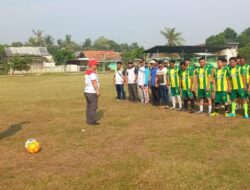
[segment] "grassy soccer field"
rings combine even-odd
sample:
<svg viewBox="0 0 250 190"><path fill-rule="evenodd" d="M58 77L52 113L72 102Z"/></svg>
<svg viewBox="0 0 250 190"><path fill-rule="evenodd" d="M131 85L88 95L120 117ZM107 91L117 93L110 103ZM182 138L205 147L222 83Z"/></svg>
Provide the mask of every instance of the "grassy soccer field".
<svg viewBox="0 0 250 190"><path fill-rule="evenodd" d="M29 76L20 77L0 76L0 189L34 190L55 189L93 190L126 189L160 190L173 189L250 189L250 122L238 117L234 119L227 119L222 116L211 118L204 115L192 115L188 113L166 110L143 105L126 102L118 102L114 101L115 93L114 86L112 86L112 75L104 74L100 76L102 88L98 115L101 123L101 127L89 127L85 125L85 102L83 96L83 76L77 75L71 76L57 75ZM24 142L30 138L34 138L41 142L42 151L37 154L31 155L24 150ZM84 128L85 132L80 131Z"/></svg>

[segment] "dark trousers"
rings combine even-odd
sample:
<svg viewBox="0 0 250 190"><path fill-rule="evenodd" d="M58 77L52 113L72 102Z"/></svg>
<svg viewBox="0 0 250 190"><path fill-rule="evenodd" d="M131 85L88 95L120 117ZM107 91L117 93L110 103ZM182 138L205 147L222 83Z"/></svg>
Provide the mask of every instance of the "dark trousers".
<svg viewBox="0 0 250 190"><path fill-rule="evenodd" d="M122 85L119 84L119 86L117 83L116 87L117 95L117 99L122 100L122 99L126 99L126 93L125 95L124 85L120 84Z"/></svg>
<svg viewBox="0 0 250 190"><path fill-rule="evenodd" d="M167 105L168 101L168 91L166 85L160 85L159 88L161 98L161 102L165 107Z"/></svg>
<svg viewBox="0 0 250 190"><path fill-rule="evenodd" d="M128 84L128 91L129 95L128 99L131 101L135 101L139 100L138 94L138 90L137 85L136 83L132 84Z"/></svg>
<svg viewBox="0 0 250 190"><path fill-rule="evenodd" d="M195 108L194 98L188 98L190 99L186 98L188 99L184 99L184 109L187 110L188 108L188 101L192 102L191 103L191 109L194 110Z"/></svg>
<svg viewBox="0 0 250 190"><path fill-rule="evenodd" d="M156 86L151 86L151 90L152 102L153 105L158 106L160 105L160 99L159 92L159 88L155 87Z"/></svg>
<svg viewBox="0 0 250 190"><path fill-rule="evenodd" d="M85 94L86 102L86 121L88 124L92 124L96 122L96 113L98 106L98 98L96 93L85 93L84 96Z"/></svg>

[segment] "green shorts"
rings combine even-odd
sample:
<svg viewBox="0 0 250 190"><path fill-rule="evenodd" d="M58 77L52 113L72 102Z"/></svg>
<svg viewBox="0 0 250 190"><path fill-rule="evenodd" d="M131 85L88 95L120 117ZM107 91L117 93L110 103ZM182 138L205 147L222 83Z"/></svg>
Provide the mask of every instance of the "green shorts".
<svg viewBox="0 0 250 190"><path fill-rule="evenodd" d="M187 90L182 90L182 98L185 99L192 99L193 97L193 93L191 91Z"/></svg>
<svg viewBox="0 0 250 190"><path fill-rule="evenodd" d="M239 89L237 90L232 90L230 96L230 97L232 101L238 98L242 99L246 99L247 97L246 91L243 89Z"/></svg>
<svg viewBox="0 0 250 190"><path fill-rule="evenodd" d="M215 97L215 103L221 104L225 104L225 103L229 102L228 96L227 92L221 91L223 92L216 92Z"/></svg>
<svg viewBox="0 0 250 190"><path fill-rule="evenodd" d="M180 95L180 91L179 88L172 88L170 89L171 91L171 96L176 96Z"/></svg>
<svg viewBox="0 0 250 190"><path fill-rule="evenodd" d="M198 89L198 98L200 99L211 98L211 91L207 92L205 89Z"/></svg>
<svg viewBox="0 0 250 190"><path fill-rule="evenodd" d="M248 90L249 88L249 84L247 84L247 88L246 95L247 98L250 98L250 94Z"/></svg>

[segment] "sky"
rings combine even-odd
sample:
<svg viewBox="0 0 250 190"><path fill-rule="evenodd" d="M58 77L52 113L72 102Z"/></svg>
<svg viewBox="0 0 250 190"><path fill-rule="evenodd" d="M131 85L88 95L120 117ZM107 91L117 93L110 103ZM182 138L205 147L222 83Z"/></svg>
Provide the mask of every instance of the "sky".
<svg viewBox="0 0 250 190"><path fill-rule="evenodd" d="M207 37L222 32L225 28L230 27L234 29L239 33L250 26L250 18L249 14L250 0L239 0L235 1L227 0L88 0L0 0L0 43L10 43L16 41L25 42L32 35L32 29L38 29L43 30L45 35L47 34L52 35L55 39L64 38L65 34L70 34L75 41L79 43L83 42L87 38L94 40L101 36L103 36L121 43L129 43L136 42L147 48L157 45L161 45L166 44L166 40L159 32L166 27L171 28L175 27L178 32L182 32L182 35L185 40L185 45L195 45L204 43Z"/></svg>

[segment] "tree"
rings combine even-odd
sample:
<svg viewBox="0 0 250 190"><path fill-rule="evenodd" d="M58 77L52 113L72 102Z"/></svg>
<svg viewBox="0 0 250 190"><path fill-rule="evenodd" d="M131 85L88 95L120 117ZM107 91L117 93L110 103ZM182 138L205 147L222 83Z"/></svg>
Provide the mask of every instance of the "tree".
<svg viewBox="0 0 250 190"><path fill-rule="evenodd" d="M47 47L50 46L54 45L54 43L55 39L50 35L46 35L44 38L44 42Z"/></svg>
<svg viewBox="0 0 250 190"><path fill-rule="evenodd" d="M100 37L96 40L95 41L93 45L93 48L97 50L110 50L109 41L109 39L108 39L103 36Z"/></svg>
<svg viewBox="0 0 250 190"><path fill-rule="evenodd" d="M21 42L12 42L11 46L14 47L23 47L24 44Z"/></svg>
<svg viewBox="0 0 250 190"><path fill-rule="evenodd" d="M60 49L58 47L52 46L54 47L49 47L48 50L53 57L54 61L55 61L56 65L61 65L66 64L67 61L70 60L74 59L74 54L73 52L69 50L64 48Z"/></svg>
<svg viewBox="0 0 250 190"><path fill-rule="evenodd" d="M246 58L247 62L250 63L250 44L242 48L239 48L238 52L239 54L240 55Z"/></svg>
<svg viewBox="0 0 250 190"><path fill-rule="evenodd" d="M139 47L139 45L137 48L138 43L137 45L137 43L133 43L128 49L129 50L124 50L124 52L122 54L122 59L125 63L126 62L137 59L143 59L144 57L144 49L143 47Z"/></svg>
<svg viewBox="0 0 250 190"><path fill-rule="evenodd" d="M183 37L182 39L182 33L178 32L177 33L175 28L165 28L162 32L161 30L161 34L167 39L167 45L170 46L182 45L185 40L184 39Z"/></svg>
<svg viewBox="0 0 250 190"><path fill-rule="evenodd" d="M245 47L249 45L250 45L250 27L248 28L241 33L238 37L239 45L241 47Z"/></svg>
<svg viewBox="0 0 250 190"><path fill-rule="evenodd" d="M92 49L92 42L90 38L87 38L83 44L82 47L84 50L88 50Z"/></svg>
<svg viewBox="0 0 250 190"><path fill-rule="evenodd" d="M36 46L43 46L44 44L43 31L41 30L37 30L37 31L33 29L32 31L35 36L35 39L34 37L36 44Z"/></svg>
<svg viewBox="0 0 250 190"><path fill-rule="evenodd" d="M206 45L211 46L224 46L228 41L231 42L237 42L238 40L237 36L239 35L231 28L226 28L223 32L216 35L213 35L207 38L206 41Z"/></svg>
<svg viewBox="0 0 250 190"><path fill-rule="evenodd" d="M72 40L72 36L68 34L66 34L65 37L65 42L64 40L65 44L69 44L72 43L71 38Z"/></svg>
<svg viewBox="0 0 250 190"><path fill-rule="evenodd" d="M238 35L235 31L234 29L230 28L226 28L223 33L222 33L225 39L225 40L236 41L237 41L237 37Z"/></svg>
<svg viewBox="0 0 250 190"><path fill-rule="evenodd" d="M210 37L206 39L206 45L211 46L220 46L225 45L225 38L223 34L222 33L218 35L210 36Z"/></svg>
<svg viewBox="0 0 250 190"><path fill-rule="evenodd" d="M29 63L33 60L29 57L25 57L16 56L12 57L11 57L8 62L11 70L12 70L12 74L15 73L13 72L17 70L19 71L26 70L27 72L30 68L30 67Z"/></svg>

